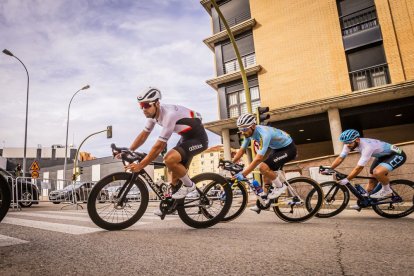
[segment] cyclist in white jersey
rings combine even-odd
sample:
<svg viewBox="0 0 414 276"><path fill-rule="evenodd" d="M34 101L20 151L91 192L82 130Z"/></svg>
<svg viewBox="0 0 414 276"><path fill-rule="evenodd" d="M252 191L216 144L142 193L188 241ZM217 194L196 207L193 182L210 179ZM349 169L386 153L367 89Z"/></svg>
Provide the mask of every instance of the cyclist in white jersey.
<svg viewBox="0 0 414 276"><path fill-rule="evenodd" d="M259 165L259 169L264 178L264 192L260 196L267 196L268 199L273 199L278 197L288 188L279 179L275 171L282 168L284 164L296 158L297 152L296 147L291 137L285 132L279 129L271 127L256 125L256 117L252 114L244 114L239 117L237 121L237 126L239 130L246 138L231 162L237 162L243 155L246 149L250 144L252 140L260 145L256 156L249 166L248 166L234 177L241 181ZM258 213L261 211L256 205L249 209ZM267 195L268 189L272 184L274 188L271 193Z"/></svg>
<svg viewBox="0 0 414 276"><path fill-rule="evenodd" d="M342 163L350 151L356 151L361 153L361 156L356 166L346 178L339 181L339 184L345 185L362 171L365 165L367 164L371 157L375 158L370 168L370 176L375 178L382 184L382 188L377 192L369 196L372 198L380 199L392 194L392 190L390 187L388 173L405 163L406 159L406 155L402 150L395 146L379 140L366 138L360 138L359 132L352 129L350 129L343 132L340 137L340 141L345 144L341 153L334 161L331 166L334 169ZM370 180L366 190L369 193L375 188L376 184L374 180Z"/></svg>
<svg viewBox="0 0 414 276"><path fill-rule="evenodd" d="M202 124L200 114L193 111L183 106L160 104L161 94L159 89L152 87L148 87L137 97L140 107L145 115L148 119L144 128L131 145L129 150L134 151L145 142L156 124L163 127L160 136L146 157L139 164L133 163L125 167L133 172L137 172L143 169L155 159L163 150L167 146L167 142L173 132L182 136L177 145L172 149L168 151L164 158L164 162L169 170L172 172L172 186L174 187L180 178L183 184L177 192L174 188L172 198L177 199L182 199L190 192L195 191L195 185L188 176L187 170L193 156L202 152L208 147L208 139L207 134ZM156 212L157 215L161 215L160 211Z"/></svg>

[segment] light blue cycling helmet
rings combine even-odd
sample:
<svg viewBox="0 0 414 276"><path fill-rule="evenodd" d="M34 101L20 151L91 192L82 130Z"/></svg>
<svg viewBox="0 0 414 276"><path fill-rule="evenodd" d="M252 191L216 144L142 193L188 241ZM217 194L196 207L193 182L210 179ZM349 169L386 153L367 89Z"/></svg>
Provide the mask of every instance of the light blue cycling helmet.
<svg viewBox="0 0 414 276"><path fill-rule="evenodd" d="M356 139L360 137L360 133L356 130L352 129L348 129L341 133L339 140L344 143L350 143L354 141Z"/></svg>

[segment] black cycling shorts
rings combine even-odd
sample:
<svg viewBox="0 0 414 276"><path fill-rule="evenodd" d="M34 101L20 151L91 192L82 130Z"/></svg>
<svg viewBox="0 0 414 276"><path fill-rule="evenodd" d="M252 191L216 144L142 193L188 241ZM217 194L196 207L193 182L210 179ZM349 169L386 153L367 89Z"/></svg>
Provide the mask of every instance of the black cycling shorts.
<svg viewBox="0 0 414 276"><path fill-rule="evenodd" d="M189 125L189 120L192 120L191 125L192 129L189 131L183 134L181 138L177 144L173 149L177 151L181 156L181 162L187 169L190 164L193 157L198 154L202 152L208 148L208 137L203 125L199 119L195 118L186 118L178 121L177 124L179 124L181 120L184 124Z"/></svg>
<svg viewBox="0 0 414 276"><path fill-rule="evenodd" d="M295 145L293 142L287 146L283 148L277 149L270 149L270 151L266 154L267 158L263 162L267 164L271 170L275 171L281 169L282 169L283 165L288 162L295 159L297 155L297 150Z"/></svg>
<svg viewBox="0 0 414 276"><path fill-rule="evenodd" d="M373 174L374 169L379 165L380 165L388 169L388 171L391 171L399 167L405 163L406 159L406 155L402 150L401 153L402 154L396 153L385 156L380 157L375 159L372 164L370 168L370 173Z"/></svg>

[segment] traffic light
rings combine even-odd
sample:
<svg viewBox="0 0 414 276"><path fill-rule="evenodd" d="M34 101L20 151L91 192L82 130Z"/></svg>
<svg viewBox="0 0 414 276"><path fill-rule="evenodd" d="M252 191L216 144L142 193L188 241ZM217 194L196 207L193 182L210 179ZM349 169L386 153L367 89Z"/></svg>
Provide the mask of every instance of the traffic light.
<svg viewBox="0 0 414 276"><path fill-rule="evenodd" d="M107 136L108 140L110 138L112 138L112 126L107 126Z"/></svg>
<svg viewBox="0 0 414 276"><path fill-rule="evenodd" d="M78 173L79 175L83 174L83 167L79 166L78 169Z"/></svg>
<svg viewBox="0 0 414 276"><path fill-rule="evenodd" d="M268 114L269 110L269 107L258 107L257 110L257 118L258 124L263 125L267 125L267 122L264 121L267 120L270 118L270 114Z"/></svg>

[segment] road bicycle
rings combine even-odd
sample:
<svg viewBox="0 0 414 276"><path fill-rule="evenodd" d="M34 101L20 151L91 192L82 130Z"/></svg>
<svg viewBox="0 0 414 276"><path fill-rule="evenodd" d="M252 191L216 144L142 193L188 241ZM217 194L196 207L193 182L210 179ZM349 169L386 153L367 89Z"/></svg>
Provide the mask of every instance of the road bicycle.
<svg viewBox="0 0 414 276"><path fill-rule="evenodd" d="M356 204L361 208L371 207L380 216L388 218L399 218L407 216L414 212L414 182L407 180L400 179L390 181L390 186L393 191L393 193L385 198L379 199L370 198L368 194L359 184L353 185L349 182L345 185L341 185L334 181L329 181L320 184L325 193L324 198L324 204L316 216L320 218L328 218L340 214L347 206L350 199L350 191L357 199ZM334 175L335 179L340 180L348 176L328 167L320 166L319 173L326 175ZM380 190L382 186L379 182L372 192L374 193ZM356 179L376 179L372 177L356 176Z"/></svg>
<svg viewBox="0 0 414 276"><path fill-rule="evenodd" d="M0 176L0 223L2 220L6 215L10 207L11 203L11 193L10 186L7 180L1 175Z"/></svg>
<svg viewBox="0 0 414 276"><path fill-rule="evenodd" d="M256 194L256 204L260 210L268 210L271 206L277 216L284 221L289 222L302 222L311 218L317 213L323 202L323 193L321 188L317 182L312 179L305 177L298 177L287 179L284 172L281 167L277 172L279 178L287 187L287 191L275 199L269 200L265 197L260 196ZM230 221L235 219L240 216L247 206L248 196L247 187L251 186L254 192L256 190L252 182L247 179L240 181L236 179L226 178L233 190L233 204L223 221ZM220 160L219 165L225 170L229 171L232 176L242 171L244 166L232 163L232 161ZM273 187L271 184L268 193L272 191Z"/></svg>
<svg viewBox="0 0 414 276"><path fill-rule="evenodd" d="M232 199L232 191L225 178L218 174L212 173L203 173L193 177L192 180L196 185L196 190L188 195L183 199L173 200L170 193L166 193L165 185L157 185L145 170L137 172L119 172L111 174L103 178L95 184L90 194L87 205L89 216L96 225L107 230L120 230L131 226L137 222L143 215L148 207L149 197L149 192L148 188L150 188L160 200L161 219L164 219L166 215L174 213L176 211L183 222L189 226L195 228L206 228L214 225L221 221L228 211L231 205ZM113 156L120 154L123 165L142 161L147 154L138 152L133 152L125 148L118 148L113 144L111 145ZM120 186L119 191L109 200L102 201L100 195L112 186ZM224 201L218 199L215 192L211 192L213 188L218 190L222 193L228 195ZM155 162L151 163L160 166L165 166L165 163Z"/></svg>

